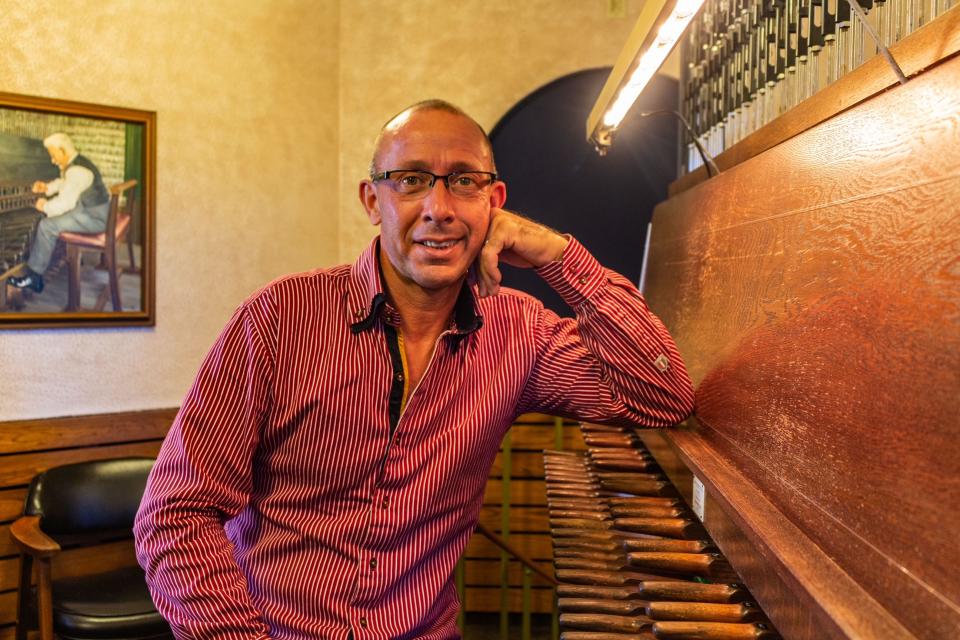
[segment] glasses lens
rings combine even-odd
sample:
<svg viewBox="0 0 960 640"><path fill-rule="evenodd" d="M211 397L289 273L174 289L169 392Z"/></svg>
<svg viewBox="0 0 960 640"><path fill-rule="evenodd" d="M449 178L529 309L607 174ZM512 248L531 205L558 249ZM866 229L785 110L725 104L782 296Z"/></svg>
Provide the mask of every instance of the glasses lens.
<svg viewBox="0 0 960 640"><path fill-rule="evenodd" d="M490 184L491 180L489 174L478 172L466 172L451 174L448 179L448 183L451 193L458 196L471 197L479 194L484 188Z"/></svg>
<svg viewBox="0 0 960 640"><path fill-rule="evenodd" d="M430 173L418 171L395 171L390 173L390 179L396 191L402 194L409 195L414 195L426 192L430 187L432 180L432 176Z"/></svg>

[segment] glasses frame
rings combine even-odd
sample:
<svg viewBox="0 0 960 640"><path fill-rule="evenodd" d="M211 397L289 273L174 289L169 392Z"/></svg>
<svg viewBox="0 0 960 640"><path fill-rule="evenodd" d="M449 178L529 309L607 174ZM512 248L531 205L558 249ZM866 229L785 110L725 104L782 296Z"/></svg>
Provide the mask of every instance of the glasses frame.
<svg viewBox="0 0 960 640"><path fill-rule="evenodd" d="M426 188L421 192L413 194L405 194L394 189L401 195L414 198L423 197L433 189L437 181L441 180L449 193L457 197L463 198L471 196L458 195L451 189L449 180L458 176L466 174L481 174L490 177L490 183L481 187L480 193L499 179L498 174L494 172L474 170L457 171L444 175L433 174L432 172L420 169L397 169L395 170L389 170L377 173L371 175L371 181L376 182L384 181L390 179L391 174L400 173L416 173L431 176L430 181Z"/></svg>

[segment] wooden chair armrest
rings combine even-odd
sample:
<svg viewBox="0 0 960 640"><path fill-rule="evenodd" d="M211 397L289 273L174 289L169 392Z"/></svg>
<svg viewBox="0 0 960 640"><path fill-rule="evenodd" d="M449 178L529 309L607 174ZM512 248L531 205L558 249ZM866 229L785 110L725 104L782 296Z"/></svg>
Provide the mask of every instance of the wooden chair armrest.
<svg viewBox="0 0 960 640"><path fill-rule="evenodd" d="M38 558L49 558L60 552L61 548L59 544L43 532L40 528L40 516L23 516L10 525L11 538L20 547L23 552Z"/></svg>

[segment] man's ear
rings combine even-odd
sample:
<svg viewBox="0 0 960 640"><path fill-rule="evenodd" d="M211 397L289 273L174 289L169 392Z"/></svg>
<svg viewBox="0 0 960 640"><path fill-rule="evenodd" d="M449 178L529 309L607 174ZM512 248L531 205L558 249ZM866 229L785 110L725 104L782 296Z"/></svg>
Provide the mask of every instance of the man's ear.
<svg viewBox="0 0 960 640"><path fill-rule="evenodd" d="M375 186L369 179L365 179L360 182L358 195L372 225L379 225L382 220Z"/></svg>
<svg viewBox="0 0 960 640"><path fill-rule="evenodd" d="M501 181L496 181L492 186L490 193L490 204L491 208L503 208L507 198L506 184Z"/></svg>

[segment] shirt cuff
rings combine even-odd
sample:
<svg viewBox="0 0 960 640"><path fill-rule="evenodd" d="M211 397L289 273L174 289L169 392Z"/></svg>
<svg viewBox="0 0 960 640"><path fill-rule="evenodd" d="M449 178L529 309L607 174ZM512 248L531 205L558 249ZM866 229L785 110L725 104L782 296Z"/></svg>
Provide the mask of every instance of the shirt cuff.
<svg viewBox="0 0 960 640"><path fill-rule="evenodd" d="M575 238L571 238L561 258L540 267L535 270L562 298L572 308L576 308L601 288L606 277L606 270Z"/></svg>

